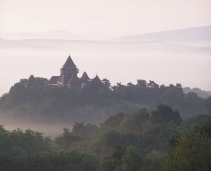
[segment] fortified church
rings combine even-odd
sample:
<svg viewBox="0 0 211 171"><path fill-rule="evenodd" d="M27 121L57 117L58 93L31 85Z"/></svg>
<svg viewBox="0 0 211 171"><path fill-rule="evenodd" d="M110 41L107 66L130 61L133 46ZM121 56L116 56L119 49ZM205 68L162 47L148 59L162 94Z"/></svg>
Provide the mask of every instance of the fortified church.
<svg viewBox="0 0 211 171"><path fill-rule="evenodd" d="M77 73L78 75L79 70L74 63L71 57L69 56L64 64L60 70L60 76L52 76L48 82L47 84L53 86L63 86L71 88L81 89L85 87L89 84L91 83L95 85L100 89L102 89L103 85L103 84L99 77L96 74L96 77L92 79L90 79L86 72L83 73L81 78L78 78ZM35 77L32 75L31 75L25 84L25 87L34 86L39 86L37 82Z"/></svg>

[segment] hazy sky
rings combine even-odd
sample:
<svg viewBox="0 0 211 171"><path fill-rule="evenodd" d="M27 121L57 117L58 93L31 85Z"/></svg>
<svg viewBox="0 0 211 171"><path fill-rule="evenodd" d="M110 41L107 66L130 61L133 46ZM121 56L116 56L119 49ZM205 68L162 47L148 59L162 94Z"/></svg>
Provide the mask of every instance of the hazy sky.
<svg viewBox="0 0 211 171"><path fill-rule="evenodd" d="M99 35L116 36L137 34L164 30L175 29L207 25L211 25L211 0L133 0L0 0L0 32L7 33L32 32L42 32L60 30L66 30L76 34L91 35Z"/></svg>

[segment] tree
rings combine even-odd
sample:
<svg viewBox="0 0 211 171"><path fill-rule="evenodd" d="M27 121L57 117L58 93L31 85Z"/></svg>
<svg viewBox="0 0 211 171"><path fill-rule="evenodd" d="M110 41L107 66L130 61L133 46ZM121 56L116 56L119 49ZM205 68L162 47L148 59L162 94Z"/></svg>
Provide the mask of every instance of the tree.
<svg viewBox="0 0 211 171"><path fill-rule="evenodd" d="M204 103L204 105L209 112L211 113L211 96L207 97L207 98Z"/></svg>
<svg viewBox="0 0 211 171"><path fill-rule="evenodd" d="M181 105L183 103L184 95L182 91L183 90L173 88L169 88L165 90L163 96L163 101L167 103L172 106L179 105Z"/></svg>
<svg viewBox="0 0 211 171"><path fill-rule="evenodd" d="M126 86L122 85L121 82L119 83L117 83L117 85L112 87L112 89L118 91L122 93L124 90Z"/></svg>
<svg viewBox="0 0 211 171"><path fill-rule="evenodd" d="M105 91L109 92L107 91L111 90L111 84L109 80L105 78L102 80L102 81L104 85L104 91Z"/></svg>
<svg viewBox="0 0 211 171"><path fill-rule="evenodd" d="M69 129L65 128L63 129L63 133L55 138L55 143L59 145L60 147L66 149L64 148L69 148L70 146L73 142L77 142L81 140L82 138L78 135L70 132Z"/></svg>
<svg viewBox="0 0 211 171"><path fill-rule="evenodd" d="M101 141L107 146L111 147L118 144L121 144L122 140L122 136L121 135L117 130L111 129L107 129L106 131L101 134Z"/></svg>
<svg viewBox="0 0 211 171"><path fill-rule="evenodd" d="M104 171L115 171L117 166L118 166L122 165L122 157L125 153L126 149L126 147L121 145L115 145L112 150L112 154L110 156L106 157L103 158L101 166L101 170Z"/></svg>
<svg viewBox="0 0 211 171"><path fill-rule="evenodd" d="M142 88L146 88L147 86L147 82L144 80L139 79L138 81L137 79L137 85L141 86Z"/></svg>
<svg viewBox="0 0 211 171"><path fill-rule="evenodd" d="M112 115L106 119L102 125L103 126L113 128L120 126L120 124L125 115L124 113L118 113L114 115Z"/></svg>
<svg viewBox="0 0 211 171"><path fill-rule="evenodd" d="M78 123L80 122L75 122L74 126L73 124L72 132L77 132L75 133L80 132L85 128L84 123L85 122Z"/></svg>
<svg viewBox="0 0 211 171"><path fill-rule="evenodd" d="M151 120L155 123L165 123L171 121L176 124L180 124L182 120L178 111L173 111L171 107L168 106L163 104L159 104L158 106L157 104L157 109L154 111L152 111Z"/></svg>
<svg viewBox="0 0 211 171"><path fill-rule="evenodd" d="M178 83L176 83L176 87L178 88L182 88L182 84Z"/></svg>
<svg viewBox="0 0 211 171"><path fill-rule="evenodd" d="M206 133L201 133L201 131L183 131L180 135L175 135L169 140L171 149L164 159L160 171L180 171L178 170L185 171L207 171L211 170L211 140Z"/></svg>
<svg viewBox="0 0 211 171"><path fill-rule="evenodd" d="M193 115L188 118L183 122L181 124L179 128L179 130L183 130L187 129L189 130L193 130L197 127L202 127L207 121L211 121L211 117L210 115L198 114L197 115Z"/></svg>
<svg viewBox="0 0 211 171"><path fill-rule="evenodd" d="M145 100L149 94L148 93L147 89L143 88L140 86L135 86L132 88L133 100L134 102L139 103L144 103Z"/></svg>
<svg viewBox="0 0 211 171"><path fill-rule="evenodd" d="M135 133L141 133L143 125L148 119L149 118L149 114L147 110L145 109L147 108L143 108L141 109L137 112L127 115L125 115L125 116L121 123L121 129L128 133L132 132Z"/></svg>
<svg viewBox="0 0 211 171"><path fill-rule="evenodd" d="M39 86L43 86L47 85L48 79L40 77L36 77L36 80Z"/></svg>
<svg viewBox="0 0 211 171"><path fill-rule="evenodd" d="M117 167L116 171L139 171L140 167L141 169L142 159L138 151L138 149L132 146L128 146L126 150L125 154L122 158L122 162L123 162L122 166Z"/></svg>
<svg viewBox="0 0 211 171"><path fill-rule="evenodd" d="M202 99L198 96L199 95L193 92L189 92L191 93L186 94L184 99L184 103L185 107L192 111L196 111L198 108L202 106Z"/></svg>
<svg viewBox="0 0 211 171"><path fill-rule="evenodd" d="M131 87L135 85L130 82L126 84L128 85L126 86L131 86Z"/></svg>
<svg viewBox="0 0 211 171"><path fill-rule="evenodd" d="M133 101L133 96L134 98L133 93L133 92L131 88L132 87L126 87L123 92L124 93L122 93L124 98L129 101Z"/></svg>
<svg viewBox="0 0 211 171"><path fill-rule="evenodd" d="M150 80L148 84L147 83L148 88L157 89L159 88L159 85L155 83L155 82Z"/></svg>
<svg viewBox="0 0 211 171"><path fill-rule="evenodd" d="M203 132L205 132L211 139L211 117L210 120L209 120L202 126L200 130Z"/></svg>

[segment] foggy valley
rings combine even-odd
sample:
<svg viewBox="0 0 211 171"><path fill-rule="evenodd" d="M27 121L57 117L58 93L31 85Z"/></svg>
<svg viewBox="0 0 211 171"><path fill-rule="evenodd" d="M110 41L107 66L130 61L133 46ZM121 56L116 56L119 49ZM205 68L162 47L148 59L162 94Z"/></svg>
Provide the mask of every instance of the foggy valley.
<svg viewBox="0 0 211 171"><path fill-rule="evenodd" d="M108 1L84 0L80 1L68 0L61 1L53 0L20 1L9 0L0 2L0 76L1 80L0 89L0 170L9 171L116 171L211 171L211 79L210 75L211 53L211 18L210 12L211 4L210 0L196 1L184 1L180 0L173 2L165 0L159 1L135 1L124 0Z"/></svg>
<svg viewBox="0 0 211 171"><path fill-rule="evenodd" d="M167 85L171 84L180 83L185 87L198 87L204 90L209 90L211 79L208 74L210 70L209 64L211 63L211 38L209 37L211 32L211 26L206 27L174 31L148 34L140 36L131 36L120 38L94 41L92 40L75 40L53 39L32 39L12 40L0 39L1 70L7 72L1 72L1 76L2 80L7 80L5 83L0 85L0 93L3 94L9 91L10 87L24 77L26 79L32 74L37 77L41 77L49 79L52 75L58 75L61 67L69 54L70 54L77 65L79 69L79 76L85 71L88 72L90 77L94 77L97 73L101 79L106 78L110 80L113 86L119 82L126 84L129 82L135 83L139 79L153 80L158 83ZM76 121L72 121L71 125L65 124L58 125L52 124L46 125L43 123L38 126L34 123L28 124L26 121L19 124L15 121L1 122L8 129L20 128L24 129L28 128L44 132L50 136L62 131L63 127L70 127ZM178 38L183 36L192 29L194 33L185 40ZM201 30L201 34L194 37L196 29ZM176 33L176 37L169 37Z"/></svg>

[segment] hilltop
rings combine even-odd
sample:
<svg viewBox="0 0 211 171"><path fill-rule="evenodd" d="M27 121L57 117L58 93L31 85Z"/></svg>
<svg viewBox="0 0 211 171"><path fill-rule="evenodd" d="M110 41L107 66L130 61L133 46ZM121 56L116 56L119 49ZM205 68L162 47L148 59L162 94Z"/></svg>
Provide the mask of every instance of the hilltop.
<svg viewBox="0 0 211 171"><path fill-rule="evenodd" d="M174 30L158 32L144 34L127 36L120 37L112 39L111 38L112 41L123 42L150 42L157 41L176 42L189 42L189 43L193 42L198 43L196 42L204 43L202 42L210 43L211 41L211 26L206 26L202 27L197 27L182 29L178 30Z"/></svg>

